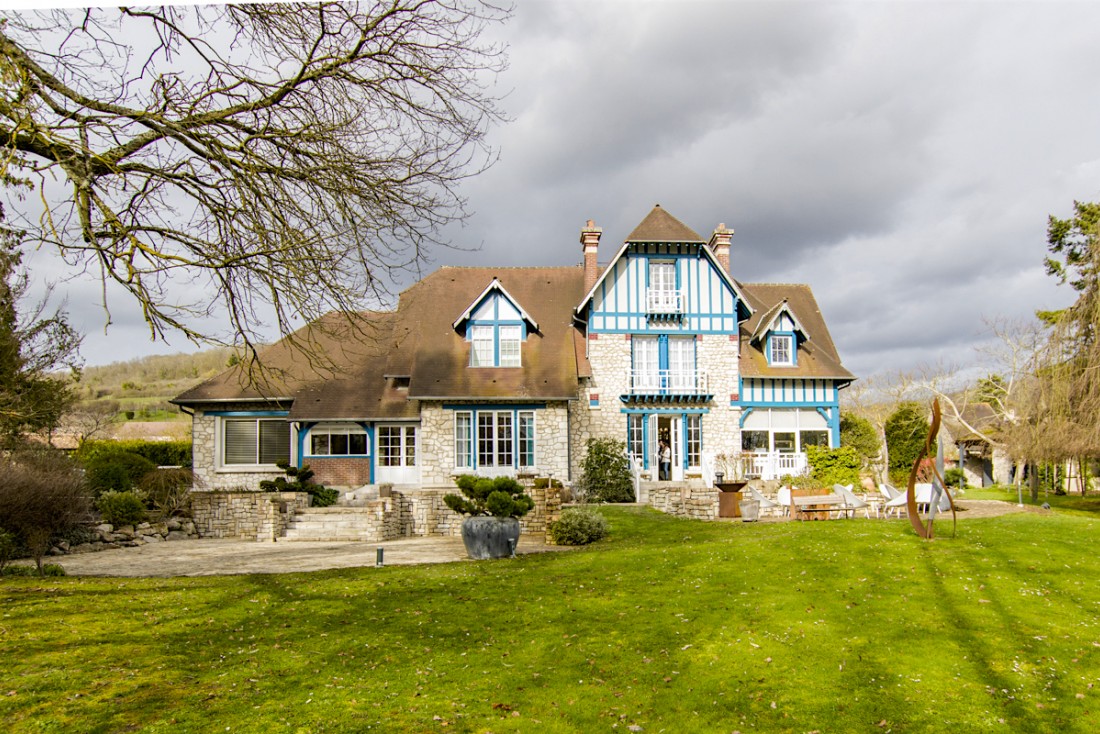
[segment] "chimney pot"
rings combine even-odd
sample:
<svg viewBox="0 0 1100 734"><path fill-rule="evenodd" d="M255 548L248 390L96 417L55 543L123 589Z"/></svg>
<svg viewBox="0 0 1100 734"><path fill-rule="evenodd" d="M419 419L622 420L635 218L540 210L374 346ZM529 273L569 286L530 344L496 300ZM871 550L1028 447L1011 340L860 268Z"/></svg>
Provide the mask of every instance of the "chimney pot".
<svg viewBox="0 0 1100 734"><path fill-rule="evenodd" d="M732 274L730 271L730 244L734 231L726 227L725 223L720 223L712 235L709 244L713 251L716 259L720 265L728 274Z"/></svg>

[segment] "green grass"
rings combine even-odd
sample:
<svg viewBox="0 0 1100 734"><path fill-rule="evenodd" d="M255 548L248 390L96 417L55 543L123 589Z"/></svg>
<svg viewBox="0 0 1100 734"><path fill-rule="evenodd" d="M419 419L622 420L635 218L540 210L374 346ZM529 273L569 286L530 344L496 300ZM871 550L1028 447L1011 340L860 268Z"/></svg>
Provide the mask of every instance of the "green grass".
<svg viewBox="0 0 1100 734"><path fill-rule="evenodd" d="M1100 521L1076 514L1024 515L962 521L956 536L921 542L903 521L848 521L747 525L691 522L635 508L612 508L610 539L585 549L499 561L282 575L185 579L3 579L0 584L0 718L8 731L293 732L577 732L614 731L673 732L789 731L794 732L1091 732L1100 729L1100 559Z"/></svg>
<svg viewBox="0 0 1100 734"><path fill-rule="evenodd" d="M1056 509L1074 512L1093 514L1100 514L1100 495L1093 493L1083 497L1077 493L1065 495L1059 495L1049 492L1040 492L1036 501L1031 500L1029 488L1025 485L1019 494L1015 486L993 485L985 488L968 488L963 495L963 499L991 499L1005 501L1015 504L1022 497L1024 506L1040 506L1045 503Z"/></svg>

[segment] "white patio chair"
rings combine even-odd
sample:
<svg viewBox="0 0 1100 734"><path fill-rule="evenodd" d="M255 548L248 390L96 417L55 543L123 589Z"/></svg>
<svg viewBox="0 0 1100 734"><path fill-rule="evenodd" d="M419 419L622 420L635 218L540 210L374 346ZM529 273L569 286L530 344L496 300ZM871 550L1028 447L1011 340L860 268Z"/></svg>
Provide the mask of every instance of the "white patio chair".
<svg viewBox="0 0 1100 734"><path fill-rule="evenodd" d="M780 507L782 516L789 516L791 507L791 492L789 488L785 487L780 487L777 493L777 502Z"/></svg>
<svg viewBox="0 0 1100 734"><path fill-rule="evenodd" d="M772 510L781 509L780 504L775 501L769 499L758 490L751 485L747 485L746 490L751 498L759 502L761 510Z"/></svg>
<svg viewBox="0 0 1100 734"><path fill-rule="evenodd" d="M861 509L865 511L868 519L871 517L871 507L869 503L854 494L852 484L846 485L834 484L833 489L834 492L844 497L846 507L852 513L849 517L854 517L854 512Z"/></svg>

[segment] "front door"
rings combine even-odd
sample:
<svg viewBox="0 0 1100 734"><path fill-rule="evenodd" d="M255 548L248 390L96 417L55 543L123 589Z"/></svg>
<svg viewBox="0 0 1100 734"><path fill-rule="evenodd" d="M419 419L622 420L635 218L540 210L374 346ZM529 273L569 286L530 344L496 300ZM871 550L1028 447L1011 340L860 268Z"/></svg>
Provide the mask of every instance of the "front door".
<svg viewBox="0 0 1100 734"><path fill-rule="evenodd" d="M671 457L671 474L669 478L673 481L682 481L684 477L682 427L681 415L657 415L653 417L656 430L652 432L656 437L657 446L654 451L659 456L661 442L670 446Z"/></svg>
<svg viewBox="0 0 1100 734"><path fill-rule="evenodd" d="M376 455L377 459L376 483L387 483L407 485L416 485L420 483L420 477L418 461L418 426L410 424L390 424L378 426L376 431L377 439Z"/></svg>

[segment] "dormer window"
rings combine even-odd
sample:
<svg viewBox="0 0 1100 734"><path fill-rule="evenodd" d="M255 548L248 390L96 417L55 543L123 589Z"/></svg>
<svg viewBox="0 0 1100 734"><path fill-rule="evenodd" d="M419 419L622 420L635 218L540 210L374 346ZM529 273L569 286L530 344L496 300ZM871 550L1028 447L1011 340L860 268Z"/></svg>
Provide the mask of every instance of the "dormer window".
<svg viewBox="0 0 1100 734"><path fill-rule="evenodd" d="M517 324L472 324L469 328L469 337L471 344L471 367L521 367L521 346L523 339L523 327Z"/></svg>
<svg viewBox="0 0 1100 734"><path fill-rule="evenodd" d="M454 328L461 334L464 328L466 340L470 342L470 367L522 367L522 344L530 333L538 333L538 325L504 288L498 280L494 280L454 323Z"/></svg>
<svg viewBox="0 0 1100 734"><path fill-rule="evenodd" d="M776 366L789 366L794 365L794 334L772 334L769 338L769 364Z"/></svg>

